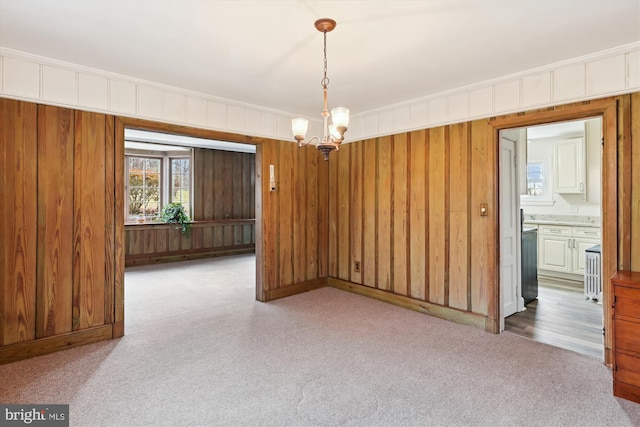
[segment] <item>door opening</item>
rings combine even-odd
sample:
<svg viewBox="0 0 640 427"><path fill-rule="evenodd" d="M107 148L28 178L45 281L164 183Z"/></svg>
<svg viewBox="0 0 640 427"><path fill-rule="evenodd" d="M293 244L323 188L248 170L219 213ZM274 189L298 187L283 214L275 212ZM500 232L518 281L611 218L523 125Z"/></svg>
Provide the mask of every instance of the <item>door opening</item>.
<svg viewBox="0 0 640 427"><path fill-rule="evenodd" d="M245 264L244 271L255 270L256 189L256 146L154 131L125 128L123 174L124 259L126 268L176 261L192 261L193 267L202 269L210 265L220 265L222 254L232 263L228 256L236 254L236 263L241 260ZM171 213L178 204L189 217L186 230L168 219L166 212ZM171 287L169 282L156 284L163 288ZM206 257L217 262L203 264ZM256 288L255 274L250 280ZM246 286L247 280L241 280L242 286ZM246 268L247 261L254 267Z"/></svg>
<svg viewBox="0 0 640 427"><path fill-rule="evenodd" d="M601 235L602 149L602 117L592 118L503 130L499 132L500 150L500 232L501 328L537 340L594 356L603 357L604 344L602 338L602 295L585 294L585 255L591 250L600 251ZM531 285L533 279L536 285L534 295ZM535 278L529 277L532 270Z"/></svg>

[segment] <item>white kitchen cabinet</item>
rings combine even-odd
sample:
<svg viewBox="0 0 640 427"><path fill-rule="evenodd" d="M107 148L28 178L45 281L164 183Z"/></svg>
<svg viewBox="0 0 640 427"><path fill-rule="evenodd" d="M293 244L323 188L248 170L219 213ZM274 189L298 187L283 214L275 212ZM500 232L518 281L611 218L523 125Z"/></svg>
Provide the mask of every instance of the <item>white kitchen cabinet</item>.
<svg viewBox="0 0 640 427"><path fill-rule="evenodd" d="M585 262L585 251L590 248L600 243L601 232L599 228L562 226L552 225L539 225L538 248L538 256L539 262L537 267L541 270L545 270L584 276Z"/></svg>
<svg viewBox="0 0 640 427"><path fill-rule="evenodd" d="M554 142L554 192L564 194L578 194L585 193L586 171L586 167L584 143L582 138L574 138L565 140Z"/></svg>
<svg viewBox="0 0 640 427"><path fill-rule="evenodd" d="M571 234L571 228L569 227L546 225L539 226L539 233L538 237L539 241L538 248L539 269L569 273L571 272L572 256L571 243L572 245Z"/></svg>
<svg viewBox="0 0 640 427"><path fill-rule="evenodd" d="M601 229L585 227L573 227L572 232L572 248L573 256L572 273L582 275L584 275L585 267L585 251L590 248L601 243Z"/></svg>

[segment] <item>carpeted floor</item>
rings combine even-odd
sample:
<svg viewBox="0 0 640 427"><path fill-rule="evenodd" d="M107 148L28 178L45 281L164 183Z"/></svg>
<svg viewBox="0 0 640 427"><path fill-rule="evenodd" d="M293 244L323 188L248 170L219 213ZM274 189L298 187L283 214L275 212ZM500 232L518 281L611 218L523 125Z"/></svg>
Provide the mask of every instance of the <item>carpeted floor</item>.
<svg viewBox="0 0 640 427"><path fill-rule="evenodd" d="M0 366L0 403L69 403L72 426L573 426L640 426L640 405L611 396L611 372L596 359L506 333L494 335L329 287L264 304L254 301L255 257L239 256L127 269L126 276L126 334L123 338Z"/></svg>

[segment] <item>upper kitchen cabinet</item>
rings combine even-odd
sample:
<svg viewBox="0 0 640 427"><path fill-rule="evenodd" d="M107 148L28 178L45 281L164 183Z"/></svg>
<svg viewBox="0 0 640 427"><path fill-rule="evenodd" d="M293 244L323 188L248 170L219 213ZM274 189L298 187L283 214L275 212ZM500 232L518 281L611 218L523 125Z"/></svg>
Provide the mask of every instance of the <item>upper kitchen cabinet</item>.
<svg viewBox="0 0 640 427"><path fill-rule="evenodd" d="M511 133L518 136L519 160L518 166L520 190L520 201L526 214L600 216L602 164L602 119L597 117L589 119L555 123L525 128L525 135Z"/></svg>
<svg viewBox="0 0 640 427"><path fill-rule="evenodd" d="M554 142L554 170L555 174L554 185L554 192L561 194L581 194L585 193L586 169L584 142L583 138L572 138Z"/></svg>

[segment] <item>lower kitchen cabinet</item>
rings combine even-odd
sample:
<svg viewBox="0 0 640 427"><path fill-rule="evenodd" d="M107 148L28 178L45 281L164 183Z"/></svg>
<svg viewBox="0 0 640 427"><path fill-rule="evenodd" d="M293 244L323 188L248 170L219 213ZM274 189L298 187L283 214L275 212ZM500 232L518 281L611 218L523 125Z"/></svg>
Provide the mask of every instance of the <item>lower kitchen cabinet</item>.
<svg viewBox="0 0 640 427"><path fill-rule="evenodd" d="M600 244L600 240L601 232L599 228L587 227L579 227L548 225L540 225L538 231L538 248L539 256L538 269L559 272L583 276L585 268L585 251L594 246Z"/></svg>

